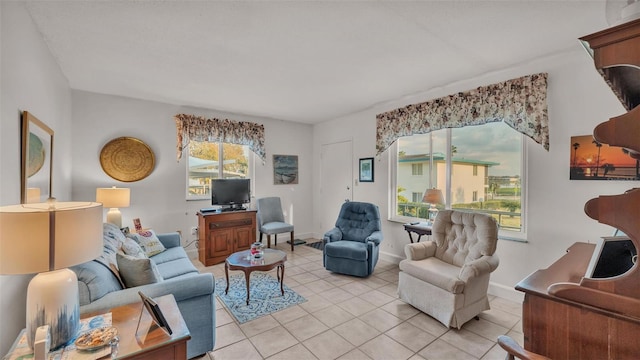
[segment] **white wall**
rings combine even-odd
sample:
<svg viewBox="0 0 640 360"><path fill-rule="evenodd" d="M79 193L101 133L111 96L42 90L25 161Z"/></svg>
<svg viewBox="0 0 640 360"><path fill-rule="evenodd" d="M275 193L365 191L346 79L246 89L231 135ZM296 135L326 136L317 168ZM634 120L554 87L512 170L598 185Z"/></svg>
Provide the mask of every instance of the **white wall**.
<svg viewBox="0 0 640 360"><path fill-rule="evenodd" d="M555 56L535 61L495 73L434 89L376 106L371 109L320 124L314 126L314 169L317 179L320 170L319 151L321 145L349 137L354 140L354 173L357 173L357 159L375 155L375 138L376 114L412 104L534 73L548 72L548 105L550 128L550 148L548 152L531 140L527 138L528 166L528 222L527 244L504 240L499 241L497 253L501 261L499 268L492 275L492 292L518 299L522 295L512 290L516 283L535 270L546 267L562 255L567 248L576 241L593 242L600 236L612 235L612 228L598 223L585 215L583 208L586 201L601 194L618 194L640 184L636 181L569 181L570 136L591 134L596 124L626 112L594 67L593 62L580 47L576 41L575 49ZM375 161L376 179L374 183L360 184L354 187L354 200L372 202L379 205L384 219L389 217L389 149ZM383 221L384 240L381 248L382 256L397 261L404 258L403 247L410 241L400 222ZM322 199L318 195L319 183L314 184L314 210L316 214L322 207ZM319 229L317 222L315 230L319 237L327 229Z"/></svg>
<svg viewBox="0 0 640 360"><path fill-rule="evenodd" d="M133 227L132 218L140 218L143 226L152 228L158 232L181 231L183 235L183 247L198 237L190 234L190 228L197 226L196 210L211 206L210 200L185 201L186 173L186 155L178 163L176 159L176 128L173 116L179 113L188 113L207 117L226 118L238 121L251 121L265 125L265 144L267 155L266 162L256 161L252 178L253 197L280 196L288 220L293 219L297 238L311 237L312 230L311 185L312 167L311 156L312 126L264 118L259 118L134 99L73 90L73 152L72 156L73 200L95 200L95 188L114 186L131 188L131 207L121 209L124 226ZM113 139L122 136L135 137L147 143L155 154L155 170L146 178L138 182L124 183L111 178L102 170L99 159L100 151L105 144ZM298 155L299 165L299 185L273 185L272 154ZM198 257L194 243L187 248L191 257Z"/></svg>
<svg viewBox="0 0 640 360"><path fill-rule="evenodd" d="M54 130L53 185L53 194L58 200L69 201L71 192L71 95L68 83L25 9L21 3L2 1L0 5L0 117L0 205L20 204L20 175L21 113L26 110L32 113ZM26 286L32 275L22 276L0 276L0 354L5 354L20 330L25 327L25 312Z"/></svg>

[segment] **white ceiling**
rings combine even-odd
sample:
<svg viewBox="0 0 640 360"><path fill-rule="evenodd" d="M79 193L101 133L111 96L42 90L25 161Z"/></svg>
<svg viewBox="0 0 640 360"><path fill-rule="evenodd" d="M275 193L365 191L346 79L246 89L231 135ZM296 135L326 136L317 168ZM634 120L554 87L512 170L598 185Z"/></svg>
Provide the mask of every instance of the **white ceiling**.
<svg viewBox="0 0 640 360"><path fill-rule="evenodd" d="M604 1L313 1L27 1L27 7L73 89L130 97L306 123L316 123L359 111L377 104L578 47L577 38L607 27Z"/></svg>

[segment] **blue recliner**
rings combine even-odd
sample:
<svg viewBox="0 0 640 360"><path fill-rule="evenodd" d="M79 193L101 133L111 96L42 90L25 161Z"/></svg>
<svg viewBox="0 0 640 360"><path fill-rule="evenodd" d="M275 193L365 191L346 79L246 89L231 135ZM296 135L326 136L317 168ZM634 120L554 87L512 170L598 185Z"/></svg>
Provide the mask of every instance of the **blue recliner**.
<svg viewBox="0 0 640 360"><path fill-rule="evenodd" d="M325 269L333 272L361 277L367 277L373 272L378 260L379 252L379 246L383 239L379 209L377 205L361 202L345 202L342 206L334 228L324 234L323 262Z"/></svg>

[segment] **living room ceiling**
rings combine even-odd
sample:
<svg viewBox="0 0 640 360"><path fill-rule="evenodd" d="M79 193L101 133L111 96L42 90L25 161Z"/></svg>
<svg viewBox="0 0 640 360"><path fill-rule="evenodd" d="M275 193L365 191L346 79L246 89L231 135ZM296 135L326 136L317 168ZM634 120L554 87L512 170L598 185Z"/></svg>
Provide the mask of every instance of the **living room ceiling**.
<svg viewBox="0 0 640 360"><path fill-rule="evenodd" d="M578 47L578 37L606 28L605 1L242 1L26 1L27 8L73 89L95 92L305 123L317 123L360 111L375 105L432 89Z"/></svg>

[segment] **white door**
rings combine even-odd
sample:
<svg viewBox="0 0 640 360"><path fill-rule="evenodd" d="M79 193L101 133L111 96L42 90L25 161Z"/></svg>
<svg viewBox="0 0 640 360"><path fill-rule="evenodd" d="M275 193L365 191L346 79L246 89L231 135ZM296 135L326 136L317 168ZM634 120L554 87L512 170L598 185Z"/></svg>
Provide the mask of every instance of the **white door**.
<svg viewBox="0 0 640 360"><path fill-rule="evenodd" d="M341 206L347 200L352 201L353 175L352 148L352 140L322 145L321 154L321 169L320 188L321 214L320 218L321 234L329 230L334 227Z"/></svg>

